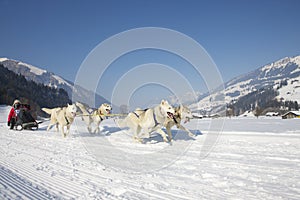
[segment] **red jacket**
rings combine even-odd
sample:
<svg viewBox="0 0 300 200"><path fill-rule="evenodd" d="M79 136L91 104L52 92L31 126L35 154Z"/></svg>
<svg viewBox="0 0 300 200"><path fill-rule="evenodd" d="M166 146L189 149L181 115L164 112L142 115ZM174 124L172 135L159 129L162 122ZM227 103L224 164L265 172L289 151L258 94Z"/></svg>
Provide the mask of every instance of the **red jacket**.
<svg viewBox="0 0 300 200"><path fill-rule="evenodd" d="M9 113L8 118L8 122L10 122L12 118L16 118L17 116L14 108L12 107Z"/></svg>

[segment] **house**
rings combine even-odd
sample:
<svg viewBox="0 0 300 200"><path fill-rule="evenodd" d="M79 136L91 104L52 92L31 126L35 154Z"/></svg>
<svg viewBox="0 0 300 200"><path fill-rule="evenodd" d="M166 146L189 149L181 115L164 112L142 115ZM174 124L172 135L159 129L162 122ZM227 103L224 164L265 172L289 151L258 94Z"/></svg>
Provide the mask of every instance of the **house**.
<svg viewBox="0 0 300 200"><path fill-rule="evenodd" d="M288 112L283 115L282 114L282 119L287 119L296 118L300 118L300 111L290 111Z"/></svg>

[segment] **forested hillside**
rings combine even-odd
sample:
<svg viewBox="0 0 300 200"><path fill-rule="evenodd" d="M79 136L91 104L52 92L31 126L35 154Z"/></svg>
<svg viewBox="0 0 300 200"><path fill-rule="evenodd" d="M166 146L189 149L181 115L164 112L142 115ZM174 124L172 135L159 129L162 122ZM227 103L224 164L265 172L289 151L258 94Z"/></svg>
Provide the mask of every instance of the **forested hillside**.
<svg viewBox="0 0 300 200"><path fill-rule="evenodd" d="M2 65L0 65L0 77L1 75L0 84L0 104L4 104L11 105L15 98L21 99L22 103L27 103L31 105L32 111L35 115L40 114L40 107L48 107L65 106L66 104L71 102L66 91L62 89L57 89L42 85L43 84L38 84L32 81L27 81L24 76L19 75L9 70Z"/></svg>
<svg viewBox="0 0 300 200"><path fill-rule="evenodd" d="M231 112L226 114L229 115L239 115L245 112L246 111L252 110L254 111L256 115L262 115L269 111L276 111L282 114L287 111L293 110L297 110L299 109L298 102L296 101L285 101L282 99L275 98L278 96L279 91L269 87L267 88L262 88L256 91L250 93L240 98L236 101L231 102L227 107L228 107Z"/></svg>

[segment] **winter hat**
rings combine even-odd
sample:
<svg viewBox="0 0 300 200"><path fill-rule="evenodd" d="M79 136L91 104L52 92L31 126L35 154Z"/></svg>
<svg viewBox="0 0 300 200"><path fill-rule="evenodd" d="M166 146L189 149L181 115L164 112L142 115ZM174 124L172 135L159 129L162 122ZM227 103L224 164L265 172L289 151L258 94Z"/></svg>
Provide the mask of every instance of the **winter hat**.
<svg viewBox="0 0 300 200"><path fill-rule="evenodd" d="M18 103L21 104L21 101L17 99L15 101L14 99L13 106Z"/></svg>

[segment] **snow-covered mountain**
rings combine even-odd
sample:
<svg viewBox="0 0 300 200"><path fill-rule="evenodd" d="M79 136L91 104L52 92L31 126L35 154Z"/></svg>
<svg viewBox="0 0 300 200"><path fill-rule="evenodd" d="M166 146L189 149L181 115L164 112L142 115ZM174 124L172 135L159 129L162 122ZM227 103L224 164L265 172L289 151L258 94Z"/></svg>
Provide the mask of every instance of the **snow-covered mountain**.
<svg viewBox="0 0 300 200"><path fill-rule="evenodd" d="M278 90L279 94L276 98L285 101L289 100L294 101L300 101L300 56L293 57L287 57L261 67L249 73L235 78L224 84L225 89L224 94L225 100L225 104L230 103L235 101L241 97L246 95L261 88L266 87L272 87ZM200 107L202 110L211 111L220 106L220 105L224 105L224 101L219 101L215 99L221 95L217 92L207 96L199 101L198 103L193 104L190 106L192 110L199 110Z"/></svg>
<svg viewBox="0 0 300 200"><path fill-rule="evenodd" d="M54 73L44 70L32 65L15 60L10 59L6 58L0 58L0 64L1 64L8 69L16 73L24 76L27 80L31 80L37 83L56 88L61 88L65 90L68 94L70 99L72 99L72 98L90 105L92 105L92 103L91 99L94 98L94 93L83 88L79 86L74 87L74 84L70 81L68 81L59 76L54 74ZM108 102L108 101L99 95L96 94L96 104L100 104L104 102Z"/></svg>
<svg viewBox="0 0 300 200"><path fill-rule="evenodd" d="M198 91L194 91L196 92L188 92L180 96L172 95L168 97L165 98L173 105L183 104L188 105L196 102L203 97L204 94Z"/></svg>

